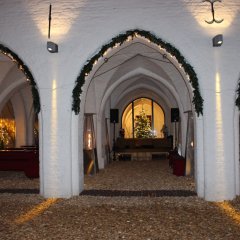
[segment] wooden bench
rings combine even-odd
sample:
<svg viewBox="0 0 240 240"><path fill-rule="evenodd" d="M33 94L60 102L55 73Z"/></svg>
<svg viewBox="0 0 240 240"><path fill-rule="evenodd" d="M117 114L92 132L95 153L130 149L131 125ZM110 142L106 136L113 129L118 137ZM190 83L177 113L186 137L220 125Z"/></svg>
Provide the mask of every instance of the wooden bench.
<svg viewBox="0 0 240 240"><path fill-rule="evenodd" d="M24 171L25 175L30 178L38 178L39 176L39 154L38 150L29 150L18 148L20 149L14 148L16 149L6 150L0 150L0 171Z"/></svg>

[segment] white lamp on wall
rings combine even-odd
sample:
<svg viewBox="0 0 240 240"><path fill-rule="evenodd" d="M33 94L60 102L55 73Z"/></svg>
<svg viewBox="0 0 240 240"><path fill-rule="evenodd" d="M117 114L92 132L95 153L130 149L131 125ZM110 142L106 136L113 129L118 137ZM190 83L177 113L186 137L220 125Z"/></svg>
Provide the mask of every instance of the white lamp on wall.
<svg viewBox="0 0 240 240"><path fill-rule="evenodd" d="M220 47L222 45L223 41L223 35L221 34L216 35L212 40L213 44L213 47Z"/></svg>

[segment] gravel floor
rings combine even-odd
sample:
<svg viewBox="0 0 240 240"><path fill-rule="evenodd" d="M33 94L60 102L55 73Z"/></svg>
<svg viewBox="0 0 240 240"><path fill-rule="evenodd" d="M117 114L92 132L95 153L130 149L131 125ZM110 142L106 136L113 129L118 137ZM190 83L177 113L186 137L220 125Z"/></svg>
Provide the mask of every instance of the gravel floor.
<svg viewBox="0 0 240 240"><path fill-rule="evenodd" d="M240 198L222 203L215 203L207 202L195 196L189 197L116 197L88 196L80 196L67 199L45 199L37 194L22 194L0 193L0 239L15 239L19 240L32 239L78 239L85 240L96 239L103 240L127 239L131 240L184 239L223 239L230 240L240 239ZM172 175L165 159L160 161L122 162L114 162L95 176L85 176L85 190L109 190L132 191L155 190L185 190L194 191L194 180L189 177L177 177ZM38 179L28 180L23 173L0 172L0 189L37 189L39 185Z"/></svg>

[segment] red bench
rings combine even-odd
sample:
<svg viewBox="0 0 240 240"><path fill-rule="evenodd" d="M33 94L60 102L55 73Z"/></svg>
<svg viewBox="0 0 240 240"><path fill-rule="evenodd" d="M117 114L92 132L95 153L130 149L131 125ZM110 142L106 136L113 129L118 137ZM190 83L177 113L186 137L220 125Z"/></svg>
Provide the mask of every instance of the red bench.
<svg viewBox="0 0 240 240"><path fill-rule="evenodd" d="M0 150L0 171L24 171L26 176L30 178L38 178L39 176L39 154L38 150L15 149L14 149L12 150Z"/></svg>

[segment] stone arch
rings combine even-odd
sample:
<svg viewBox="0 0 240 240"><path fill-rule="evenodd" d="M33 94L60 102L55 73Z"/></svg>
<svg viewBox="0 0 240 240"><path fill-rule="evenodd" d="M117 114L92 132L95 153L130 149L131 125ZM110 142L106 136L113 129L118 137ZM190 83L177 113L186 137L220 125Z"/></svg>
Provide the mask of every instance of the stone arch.
<svg viewBox="0 0 240 240"><path fill-rule="evenodd" d="M80 111L80 96L82 92L82 88L85 82L85 78L90 74L95 64L108 53L108 51L121 45L125 42L139 36L144 38L150 42L157 45L160 49L164 49L170 56L171 58L175 57L175 58L178 63L184 70L189 79L189 81L193 89L193 103L195 107L195 110L198 116L203 114L203 99L200 92L198 80L197 76L193 68L185 59L182 55L175 47L168 43L157 37L153 34L147 31L137 29L131 30L125 32L116 37L112 38L112 40L101 48L101 50L89 60L87 62L83 67L78 77L77 78L75 87L74 87L72 96L73 98L72 109L77 115Z"/></svg>
<svg viewBox="0 0 240 240"><path fill-rule="evenodd" d="M116 88L122 83L129 80L129 78L133 77L137 75L143 71L142 69L137 72L134 71L130 72L116 80L106 91L103 97L101 102L99 111L98 113L99 115L97 125L98 123L97 130L97 137L98 135L97 141L99 146L103 145L102 144L102 141L103 129L101 126L101 122L103 118L105 108L109 97ZM184 119L184 113L183 115L184 109L183 104L178 94L174 88L164 79L159 76L152 74L151 72L145 71L145 76L148 76L159 81L161 81L166 87L167 90L168 88L173 95L176 101L180 111L179 110L182 119ZM182 121L182 130L184 133L184 129L186 129L186 121ZM101 147L98 147L99 151L99 156L102 156L102 151ZM101 161L101 157L99 157L100 162ZM184 138L185 136L181 137Z"/></svg>
<svg viewBox="0 0 240 240"><path fill-rule="evenodd" d="M17 64L18 69L22 71L25 76L31 87L32 94L33 100L33 104L36 115L37 114L39 113L41 109L40 104L40 99L38 90L36 82L35 82L32 74L28 67L26 66L19 56L7 47L1 44L0 45L0 52L8 57L14 62Z"/></svg>
<svg viewBox="0 0 240 240"><path fill-rule="evenodd" d="M6 67L5 74L1 81L0 104L0 112L9 99L13 105L14 114L16 123L16 130L17 128L15 139L15 147L18 147L22 145L29 145L36 144L36 139L33 132L34 125L34 121L37 115L39 116L40 108L40 100L36 82L34 81L33 76L29 69L18 56L14 52L4 45L0 44L0 50L1 58L7 63L3 65ZM27 99L32 99L31 104Z"/></svg>
<svg viewBox="0 0 240 240"><path fill-rule="evenodd" d="M77 152L77 149L83 150L81 148L83 141L83 136L78 136L74 130L77 126L78 132L83 130L83 120L85 104L87 97L87 93L92 80L96 72L110 60L108 56L112 56L117 49L128 42L130 42L136 38L140 38L145 41L147 46L154 45L164 57L168 59L173 66L174 66L181 76L185 86L191 96L191 104L195 109L196 115L199 118L194 118L194 128L198 123L198 128L196 128L196 133L200 131L199 140L200 148L196 150L201 159L203 155L202 150L202 120L201 116L203 113L203 100L200 93L197 75L196 74L193 68L185 59L177 49L168 43L148 32L140 30L130 30L112 39L112 41L102 47L100 51L89 60L87 62L83 67L77 79L72 94L73 99L72 104L73 115L72 113L72 147L73 159L78 159L79 163L75 162L74 164L81 167L83 163L82 160L82 153ZM97 128L97 136L102 136L101 129L102 119L107 98L112 90L113 90L111 85L107 90L100 102L99 116L96 120ZM203 197L204 193L204 170L202 161L197 162L197 171L200 178L196 180L198 195ZM167 83L166 79L160 78L152 73L150 73L148 77L152 79L157 79L165 83L173 94L179 106L181 116L183 117L184 109L178 94L177 94L175 89ZM80 182L80 190L83 190L83 173L81 173L76 182ZM133 72L131 76L126 75L124 80L118 79L118 81L126 81L129 77L139 74L139 71ZM102 140L97 138L97 142L101 143ZM186 129L186 120L183 124ZM146 70L142 74L146 76ZM101 149L100 151L100 157L102 154ZM74 175L78 175L78 173L73 173ZM79 117L76 116L80 113ZM117 83L116 81L113 85Z"/></svg>
<svg viewBox="0 0 240 240"><path fill-rule="evenodd" d="M0 97L0 113L2 109L6 102L9 98L9 97L14 91L26 83L23 83L22 79L19 79L19 80L13 83L6 88L4 90L1 94Z"/></svg>

